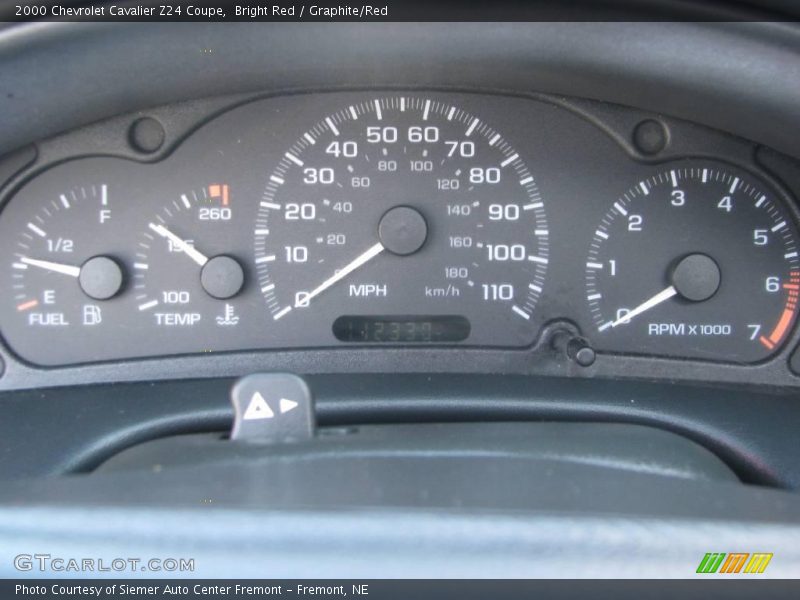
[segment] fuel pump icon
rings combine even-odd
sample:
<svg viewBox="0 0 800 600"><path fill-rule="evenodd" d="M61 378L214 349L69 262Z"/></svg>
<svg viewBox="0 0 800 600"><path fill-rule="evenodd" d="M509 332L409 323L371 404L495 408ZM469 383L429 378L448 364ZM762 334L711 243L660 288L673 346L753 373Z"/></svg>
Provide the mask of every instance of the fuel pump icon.
<svg viewBox="0 0 800 600"><path fill-rule="evenodd" d="M83 305L83 318L82 322L84 326L95 326L102 323L102 311L99 306L91 304Z"/></svg>

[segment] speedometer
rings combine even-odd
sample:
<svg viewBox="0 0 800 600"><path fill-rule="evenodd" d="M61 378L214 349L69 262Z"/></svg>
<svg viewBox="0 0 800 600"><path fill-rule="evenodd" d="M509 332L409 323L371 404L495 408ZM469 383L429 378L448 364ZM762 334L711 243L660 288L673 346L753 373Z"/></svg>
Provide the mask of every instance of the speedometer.
<svg viewBox="0 0 800 600"><path fill-rule="evenodd" d="M327 325L332 341L370 343L467 343L506 346L531 344L536 334L532 317L543 289L549 258L549 236L544 201L532 171L507 139L481 118L453 105L430 98L395 96L359 102L329 114L300 135L267 177L253 233L258 284L273 322L294 323L299 329L315 322Z"/></svg>

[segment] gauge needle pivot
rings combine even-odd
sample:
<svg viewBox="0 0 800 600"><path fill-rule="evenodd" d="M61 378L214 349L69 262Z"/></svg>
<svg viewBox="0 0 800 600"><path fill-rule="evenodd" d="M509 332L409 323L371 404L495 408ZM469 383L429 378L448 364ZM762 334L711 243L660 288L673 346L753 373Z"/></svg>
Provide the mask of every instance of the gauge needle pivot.
<svg viewBox="0 0 800 600"><path fill-rule="evenodd" d="M179 237L162 225L157 225L151 222L148 227L159 236L169 240L179 249L188 256L201 267L205 265L209 259L190 244Z"/></svg>
<svg viewBox="0 0 800 600"><path fill-rule="evenodd" d="M650 298L629 312L623 315L614 321L607 324L602 329L613 328L621 324L629 321L635 317L670 299L678 293L675 287L671 285Z"/></svg>
<svg viewBox="0 0 800 600"><path fill-rule="evenodd" d="M59 263L43 260L33 259L25 257L21 257L20 262L27 265L62 274L77 278L80 276L81 268L76 266Z"/></svg>

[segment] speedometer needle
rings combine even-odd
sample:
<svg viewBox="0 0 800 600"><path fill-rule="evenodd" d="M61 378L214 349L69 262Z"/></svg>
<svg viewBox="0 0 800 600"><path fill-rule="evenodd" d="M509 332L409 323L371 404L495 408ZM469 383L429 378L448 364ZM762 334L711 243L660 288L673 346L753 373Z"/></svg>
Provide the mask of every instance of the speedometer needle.
<svg viewBox="0 0 800 600"><path fill-rule="evenodd" d="M626 323L635 317L651 309L676 295L678 293L675 287L671 285L670 286L653 296L629 312L621 316L614 321L605 324L599 329L602 331L608 328L613 328L622 323Z"/></svg>
<svg viewBox="0 0 800 600"><path fill-rule="evenodd" d="M310 301L348 275L365 264L385 250L385 248L382 243L378 242L333 275L327 279L321 284L310 292L303 295L299 294L295 302L294 308L307 306ZM290 305L283 308L272 316L276 320L280 319L292 310L294 306Z"/></svg>
<svg viewBox="0 0 800 600"><path fill-rule="evenodd" d="M31 266L66 275L73 277L79 277L81 271L80 267L59 263L43 260L33 259L26 257L21 257L19 262Z"/></svg>
<svg viewBox="0 0 800 600"><path fill-rule="evenodd" d="M385 249L382 243L378 242L356 258L343 268L327 279L320 285L303 297L303 304L308 303L312 299L326 290L351 273L365 264L380 253Z"/></svg>
<svg viewBox="0 0 800 600"><path fill-rule="evenodd" d="M201 267L205 265L209 259L190 244L173 233L163 226L150 223L149 228L160 236L171 241L173 245L183 252Z"/></svg>

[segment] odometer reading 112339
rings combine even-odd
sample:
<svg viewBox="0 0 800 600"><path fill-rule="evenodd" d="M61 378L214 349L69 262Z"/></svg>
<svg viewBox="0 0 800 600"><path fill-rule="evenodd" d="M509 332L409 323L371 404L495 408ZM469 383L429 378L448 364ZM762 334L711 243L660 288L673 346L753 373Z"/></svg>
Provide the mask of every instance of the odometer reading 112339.
<svg viewBox="0 0 800 600"><path fill-rule="evenodd" d="M260 288L275 327L325 327L332 341L402 343L468 343L518 347L532 342L536 333L532 317L543 288L548 262L548 231L544 205L533 174L508 141L480 118L452 105L432 99L399 96L375 99L342 108L301 134L268 176L254 229L255 261ZM456 323L458 328L444 327L443 323Z"/></svg>
<svg viewBox="0 0 800 600"><path fill-rule="evenodd" d="M747 173L730 167L698 162L667 168L653 177L643 179L613 203L596 230L586 264L587 299L597 328L591 337L599 349L622 352L745 362L755 362L771 355L786 341L796 316L800 276L797 231L791 215L776 194Z"/></svg>

